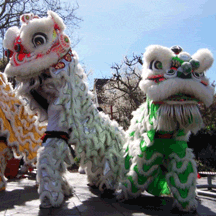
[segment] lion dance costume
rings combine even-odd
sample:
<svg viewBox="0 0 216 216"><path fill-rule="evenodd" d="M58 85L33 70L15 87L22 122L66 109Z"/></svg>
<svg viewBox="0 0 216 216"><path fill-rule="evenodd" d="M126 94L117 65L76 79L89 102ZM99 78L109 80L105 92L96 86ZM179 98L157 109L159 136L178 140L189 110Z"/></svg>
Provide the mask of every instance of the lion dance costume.
<svg viewBox="0 0 216 216"><path fill-rule="evenodd" d="M208 107L213 101L214 88L208 84L209 82L205 75L205 71L209 69L213 62L213 57L211 53L208 49L200 49L192 56L182 50L179 46L175 46L170 49L159 45L150 45L144 54L144 63L142 71L142 80L139 87L145 92L147 97L146 102L139 107L133 114L133 118L130 126L128 130L128 140L124 147L125 151L125 165L126 173L125 180L121 182L120 191L117 196L118 199L123 200L139 196L144 190L156 196L172 194L174 198L174 206L181 211L195 211L197 207L196 194L196 184L197 172L196 165L192 151L187 145L188 138L191 131L196 133L202 126L203 122L198 107L198 103L202 102Z"/></svg>
<svg viewBox="0 0 216 216"><path fill-rule="evenodd" d="M7 163L13 156L20 157L24 156L25 163L28 165L36 163L37 151L41 143L41 136L45 130L45 126L40 125L38 121L36 116L30 115L28 114L22 101L16 98L11 85L7 80L6 76L2 73L0 73L0 191L5 190L6 182L4 175L5 170Z"/></svg>
<svg viewBox="0 0 216 216"><path fill-rule="evenodd" d="M29 103L29 109L34 112L38 112L40 122L48 122L47 130L43 138L42 146L38 153L37 175L37 179L39 183L39 192L42 208L54 207L61 206L65 196L72 194L71 188L63 175L65 170L65 163L70 164L73 162L68 145L75 145L76 156L81 159L81 166L86 167L86 171L90 185L98 187L101 191L110 190L115 190L122 172L123 156L122 149L124 134L115 121L111 121L104 113L99 113L96 107L92 102L91 95L88 90L85 81L85 74L78 61L78 56L70 47L70 40L68 36L63 33L65 27L61 18L54 12L48 10L48 17L40 18L32 14L26 14L21 16L22 25L20 29L16 27L9 28L5 35L4 46L12 52L10 61L5 70L7 77L15 77L18 84L16 91L17 94L26 99Z"/></svg>

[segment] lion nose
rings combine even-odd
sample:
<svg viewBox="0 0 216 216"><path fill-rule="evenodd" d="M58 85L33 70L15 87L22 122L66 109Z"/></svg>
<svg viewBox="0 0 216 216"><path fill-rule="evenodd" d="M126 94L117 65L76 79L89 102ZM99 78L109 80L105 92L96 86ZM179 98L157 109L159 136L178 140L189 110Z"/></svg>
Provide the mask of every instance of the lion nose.
<svg viewBox="0 0 216 216"><path fill-rule="evenodd" d="M191 75L192 69L192 67L190 63L189 62L185 62L178 68L177 73L178 71L178 77L185 79L188 79L192 77Z"/></svg>

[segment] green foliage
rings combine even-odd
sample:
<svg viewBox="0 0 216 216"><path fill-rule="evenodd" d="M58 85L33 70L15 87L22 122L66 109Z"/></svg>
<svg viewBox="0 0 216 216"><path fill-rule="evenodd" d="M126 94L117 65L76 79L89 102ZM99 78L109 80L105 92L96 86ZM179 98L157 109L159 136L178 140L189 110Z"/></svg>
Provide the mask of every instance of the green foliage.
<svg viewBox="0 0 216 216"><path fill-rule="evenodd" d="M190 137L188 144L189 148L192 148L195 155L196 161L197 161L198 171L215 171L216 169L216 156L215 158L216 152L216 147L215 143L216 137L216 132L215 130L213 131L205 129L201 129L197 134L192 134Z"/></svg>
<svg viewBox="0 0 216 216"><path fill-rule="evenodd" d="M205 128L206 131L210 133L213 133L211 132L216 131L216 124L210 124L212 125L207 125Z"/></svg>
<svg viewBox="0 0 216 216"><path fill-rule="evenodd" d="M213 134L215 130L216 132L216 95L214 95L213 102L211 106L207 107L206 107L202 104L200 104L199 109L200 107L200 111L204 122L205 128L204 126L203 131L204 133Z"/></svg>
<svg viewBox="0 0 216 216"><path fill-rule="evenodd" d="M195 160L197 165L197 168L198 172L205 171L216 172L216 167L211 167L206 165L200 160Z"/></svg>

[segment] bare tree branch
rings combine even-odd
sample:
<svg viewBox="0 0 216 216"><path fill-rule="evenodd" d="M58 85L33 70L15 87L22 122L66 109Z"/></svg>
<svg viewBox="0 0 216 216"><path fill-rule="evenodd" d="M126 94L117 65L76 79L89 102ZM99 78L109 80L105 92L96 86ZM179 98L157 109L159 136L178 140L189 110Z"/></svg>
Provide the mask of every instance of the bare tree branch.
<svg viewBox="0 0 216 216"><path fill-rule="evenodd" d="M123 60L120 64L115 63L110 67L113 71L113 76L112 77L103 88L103 92L101 93L100 98L102 95L103 102L109 105L113 105L113 116L126 130L129 125L130 121L132 117L131 113L140 106L141 103L143 103L145 97L143 92L139 88L139 82L141 81L141 77L142 57L138 55L132 54L134 55L130 58L126 55Z"/></svg>

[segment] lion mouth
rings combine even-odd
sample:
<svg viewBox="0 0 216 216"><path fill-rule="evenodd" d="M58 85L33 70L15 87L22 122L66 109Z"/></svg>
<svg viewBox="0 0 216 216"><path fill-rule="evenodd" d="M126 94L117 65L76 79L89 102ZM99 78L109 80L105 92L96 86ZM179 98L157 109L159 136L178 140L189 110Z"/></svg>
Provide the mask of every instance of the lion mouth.
<svg viewBox="0 0 216 216"><path fill-rule="evenodd" d="M183 104L181 105L186 104L196 104L201 103L200 100L199 100L193 96L188 94L178 93L179 94L172 95L166 99L165 99L162 101L155 101L154 104Z"/></svg>

